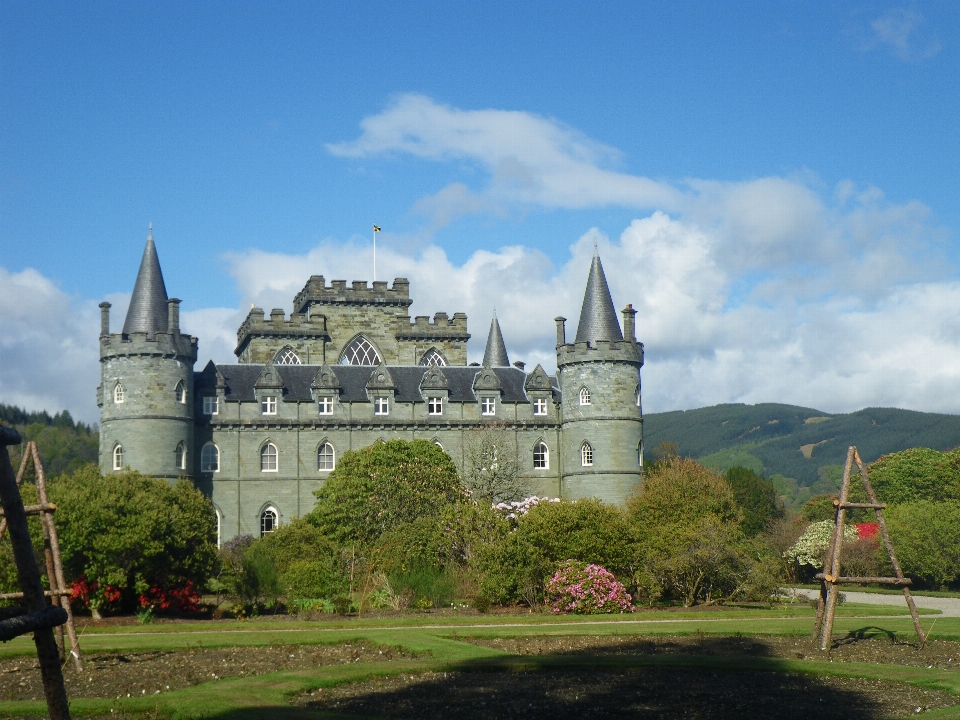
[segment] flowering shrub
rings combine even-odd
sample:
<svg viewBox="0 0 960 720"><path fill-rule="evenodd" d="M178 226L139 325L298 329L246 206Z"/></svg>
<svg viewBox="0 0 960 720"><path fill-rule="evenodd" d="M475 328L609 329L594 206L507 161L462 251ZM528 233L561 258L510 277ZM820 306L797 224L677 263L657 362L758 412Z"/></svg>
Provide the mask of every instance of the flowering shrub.
<svg viewBox="0 0 960 720"><path fill-rule="evenodd" d="M69 598L71 602L79 601L85 606L93 609L96 617L101 609L107 609L119 602L122 594L120 588L108 584L102 588L97 582L89 582L84 574L82 573L72 585L72 592Z"/></svg>
<svg viewBox="0 0 960 720"><path fill-rule="evenodd" d="M834 528L834 521L826 520L815 523L811 523L793 546L783 553L784 557L791 561L795 561L802 565L810 565L816 568L823 568L824 558L830 544ZM844 541L856 541L859 537L857 528L849 525L844 525Z"/></svg>
<svg viewBox="0 0 960 720"><path fill-rule="evenodd" d="M560 613L594 614L620 612L633 612L632 598L621 583L607 570L599 565L587 564L574 560L566 560L546 585L546 593L551 602L552 612Z"/></svg>
<svg viewBox="0 0 960 720"><path fill-rule="evenodd" d="M157 586L152 587L138 597L141 608L149 608L153 610L166 610L173 609L178 611L190 613L197 612L200 599L198 592L192 582L188 581L182 584L167 589Z"/></svg>
<svg viewBox="0 0 960 720"><path fill-rule="evenodd" d="M519 501L503 502L494 504L492 507L496 511L506 520L515 520L527 514L535 506L543 502L558 503L562 501L558 498L542 498L535 496L531 496Z"/></svg>
<svg viewBox="0 0 960 720"><path fill-rule="evenodd" d="M879 532L879 522L868 522L866 523L860 523L854 525L860 539L871 539L876 537Z"/></svg>

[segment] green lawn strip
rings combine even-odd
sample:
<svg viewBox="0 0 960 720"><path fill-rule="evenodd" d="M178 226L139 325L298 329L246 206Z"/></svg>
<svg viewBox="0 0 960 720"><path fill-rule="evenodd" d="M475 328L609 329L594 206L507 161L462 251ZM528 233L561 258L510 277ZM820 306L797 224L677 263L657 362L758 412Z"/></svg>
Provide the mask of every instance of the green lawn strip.
<svg viewBox="0 0 960 720"><path fill-rule="evenodd" d="M841 587L841 592L864 592L868 593L897 595L902 596L902 590L884 587L871 586L861 587L852 585ZM952 591L917 590L911 589L911 594L920 597L926 596L944 598L960 598L960 592ZM793 584L795 585L786 586L785 589L802 589L819 591L822 587L818 584Z"/></svg>

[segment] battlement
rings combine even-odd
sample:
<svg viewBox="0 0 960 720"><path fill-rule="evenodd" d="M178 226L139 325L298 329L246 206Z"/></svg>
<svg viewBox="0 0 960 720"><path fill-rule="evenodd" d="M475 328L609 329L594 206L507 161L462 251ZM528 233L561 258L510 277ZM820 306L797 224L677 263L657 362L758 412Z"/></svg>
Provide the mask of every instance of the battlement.
<svg viewBox="0 0 960 720"><path fill-rule="evenodd" d="M643 343L626 340L618 341L601 341L570 343L557 346L557 359L558 367L567 364L585 362L599 362L603 361L626 362L639 365L638 367L643 365L644 349Z"/></svg>
<svg viewBox="0 0 960 720"><path fill-rule="evenodd" d="M392 288L388 288L388 283L384 281L374 281L371 288L366 281L353 281L348 289L346 280L333 280L328 288L323 276L315 275L308 280L304 287L294 298L294 313L305 313L311 306L336 305L389 305L407 307L412 304L409 294L409 281L404 278L395 278Z"/></svg>
<svg viewBox="0 0 960 720"><path fill-rule="evenodd" d="M246 318L237 331L238 343L235 353L239 356L253 337L262 337L300 339L317 339L327 342L330 338L327 328L327 317L317 313L293 313L287 319L283 310L279 308L272 309L268 320L263 309L254 307L250 310Z"/></svg>
<svg viewBox="0 0 960 720"><path fill-rule="evenodd" d="M192 363L196 362L198 350L198 338L176 332L149 334L145 332L137 332L128 334L120 333L100 335L100 360L115 357L141 355L169 357Z"/></svg>
<svg viewBox="0 0 960 720"><path fill-rule="evenodd" d="M467 332L467 317L465 313L457 312L451 318L446 312L437 312L432 322L429 316L416 316L413 320L408 316L398 318L396 335L397 339L433 339L437 338L459 340L465 342L471 337Z"/></svg>

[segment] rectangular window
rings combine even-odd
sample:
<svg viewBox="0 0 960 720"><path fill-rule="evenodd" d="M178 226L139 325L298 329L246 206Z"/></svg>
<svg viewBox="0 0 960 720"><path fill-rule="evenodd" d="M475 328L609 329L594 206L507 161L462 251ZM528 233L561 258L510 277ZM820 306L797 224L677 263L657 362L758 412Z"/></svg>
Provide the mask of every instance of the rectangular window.
<svg viewBox="0 0 960 720"><path fill-rule="evenodd" d="M389 402L387 398L375 398L375 415L381 415L381 416L389 414Z"/></svg>
<svg viewBox="0 0 960 720"><path fill-rule="evenodd" d="M543 416L547 415L547 403L546 399L538 399L534 401L534 416Z"/></svg>
<svg viewBox="0 0 960 720"><path fill-rule="evenodd" d="M263 415L276 415L277 411L276 400L276 396L264 396L261 401L261 411Z"/></svg>
<svg viewBox="0 0 960 720"><path fill-rule="evenodd" d="M203 415L218 415L218 397L203 397Z"/></svg>
<svg viewBox="0 0 960 720"><path fill-rule="evenodd" d="M483 398L481 402L482 411L482 415L487 416L492 416L496 414L496 402L495 398Z"/></svg>
<svg viewBox="0 0 960 720"><path fill-rule="evenodd" d="M428 398L428 411L429 415L443 415L443 402L442 398Z"/></svg>
<svg viewBox="0 0 960 720"><path fill-rule="evenodd" d="M319 415L333 415L333 399L329 397L322 397L318 399L318 411Z"/></svg>

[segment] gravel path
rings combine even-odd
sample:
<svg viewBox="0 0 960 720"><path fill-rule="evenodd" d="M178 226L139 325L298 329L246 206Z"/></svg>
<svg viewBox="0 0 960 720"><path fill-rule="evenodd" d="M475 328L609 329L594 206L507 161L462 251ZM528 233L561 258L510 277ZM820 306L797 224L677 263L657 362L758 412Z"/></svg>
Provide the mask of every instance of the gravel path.
<svg viewBox="0 0 960 720"><path fill-rule="evenodd" d="M944 617L960 617L960 598L954 598L913 595L916 606L920 608L940 610ZM880 605L898 605L906 607L903 595L898 595L864 592L841 590L849 602ZM799 596L815 600L819 595L819 590L814 590L797 588L789 590Z"/></svg>

